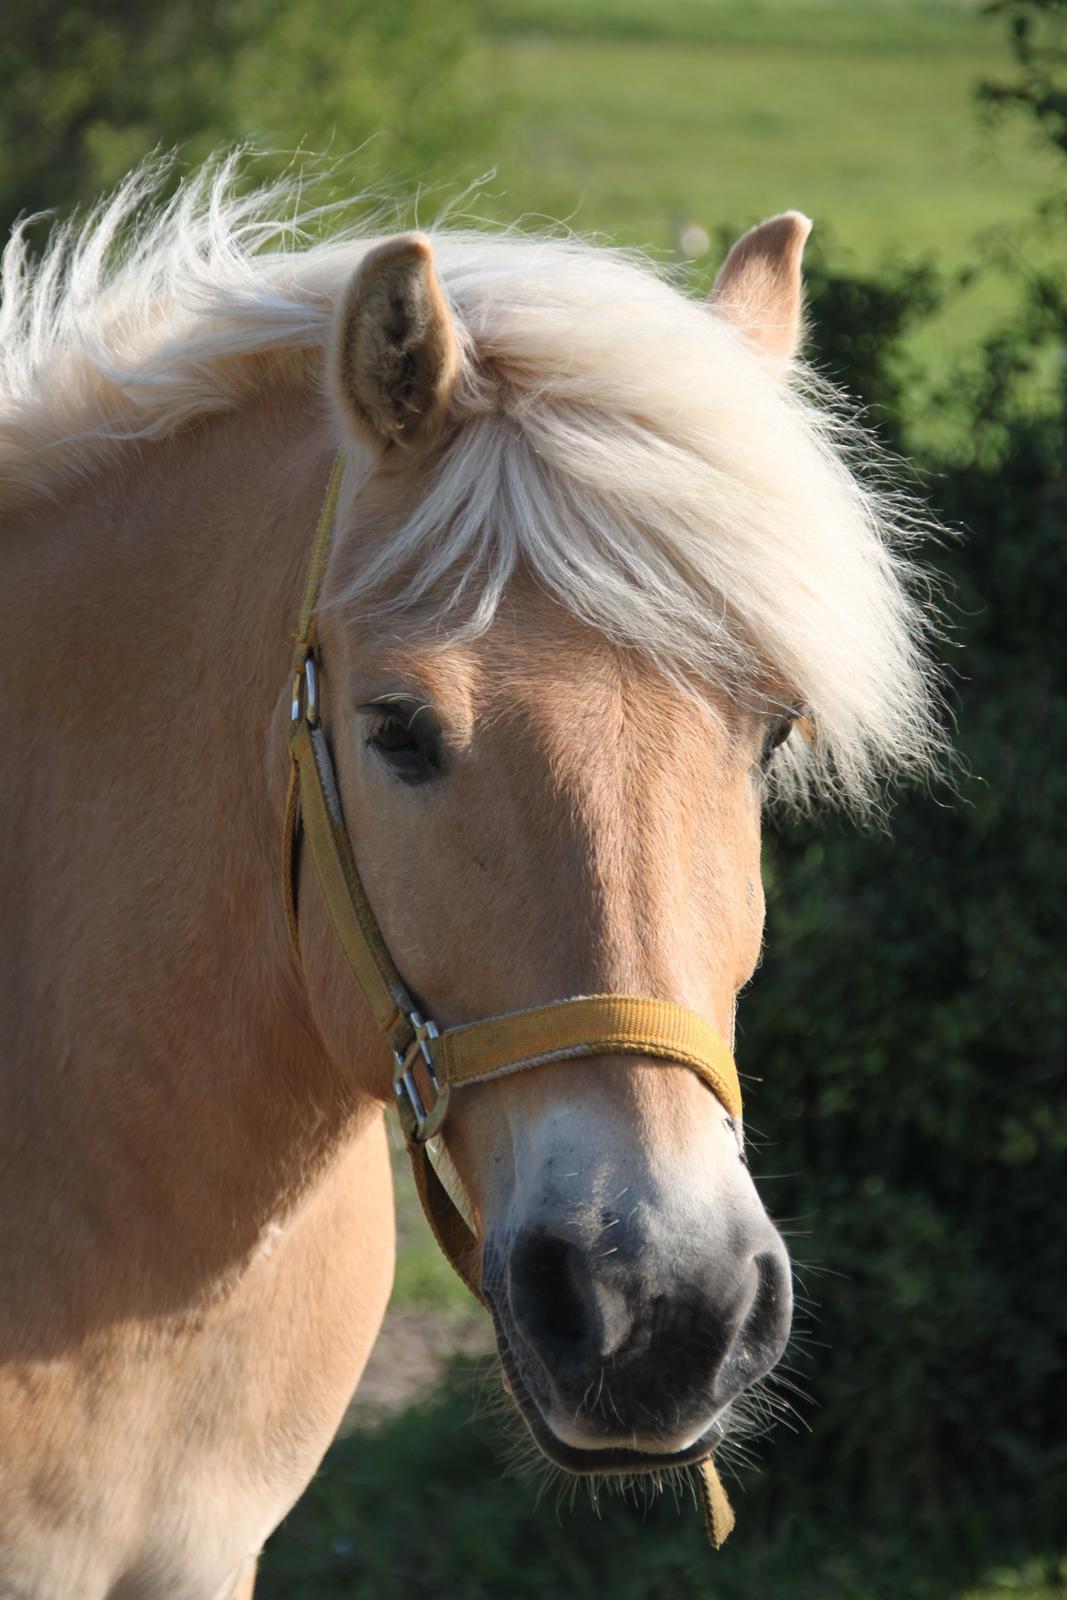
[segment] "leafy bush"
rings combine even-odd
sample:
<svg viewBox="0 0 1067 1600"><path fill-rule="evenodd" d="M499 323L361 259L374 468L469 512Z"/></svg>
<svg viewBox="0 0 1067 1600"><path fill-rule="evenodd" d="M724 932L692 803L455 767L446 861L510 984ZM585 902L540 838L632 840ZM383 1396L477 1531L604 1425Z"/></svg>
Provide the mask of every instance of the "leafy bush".
<svg viewBox="0 0 1067 1600"><path fill-rule="evenodd" d="M180 147L191 161L202 159L217 145L244 140L280 153L260 160L259 171L281 170L298 147L315 152L360 150L357 183L362 187L388 176L392 187L458 176L472 157L482 162L499 102L482 68L472 0L173 0L159 7L127 0L37 0L5 14L0 104L0 224L5 232L19 213L89 203L157 148Z"/></svg>

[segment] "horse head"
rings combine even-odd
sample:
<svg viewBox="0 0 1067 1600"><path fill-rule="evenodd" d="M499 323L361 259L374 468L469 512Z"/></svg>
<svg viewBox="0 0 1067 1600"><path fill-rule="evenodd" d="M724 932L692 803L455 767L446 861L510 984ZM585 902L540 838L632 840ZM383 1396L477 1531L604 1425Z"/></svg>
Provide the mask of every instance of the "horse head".
<svg viewBox="0 0 1067 1600"><path fill-rule="evenodd" d="M804 761L799 719L834 662L809 669L787 624L798 597L782 594L779 644L759 630L777 582L819 587L820 573L780 561L792 514L844 529L836 560L860 602L889 585L854 485L798 419L785 379L799 339L805 218L790 213L751 231L731 251L707 309L688 307L694 339L707 327L715 404L694 395L693 365L655 348L655 315L677 316L678 296L658 282L629 314L654 313L635 346L649 361L623 369L611 346L634 341L626 306L561 299L552 360L537 345L554 307L508 302L509 339L472 292L468 259L439 273L430 241L416 234L387 241L366 253L339 301L327 360L338 435L351 455L318 624L341 806L370 907L409 992L442 1029L541 1007L570 996L641 995L685 1007L732 1041L736 998L759 962L764 914L760 864L760 806L775 760ZM790 1260L747 1171L740 1115L681 1061L592 1047L560 1060L548 1049L535 1068L468 1083L453 1094L442 1137L477 1233L480 1290L492 1312L506 1380L537 1443L551 1460L577 1473L653 1471L705 1457L723 1435L732 1402L779 1361L790 1331ZM321 902L307 909L325 963L320 998L339 1051L350 1050ZM697 538L713 544L723 528L716 573L695 571ZM728 440L713 438L734 397L749 421ZM734 519L763 516L769 550ZM917 670L900 647L894 659L914 687Z"/></svg>

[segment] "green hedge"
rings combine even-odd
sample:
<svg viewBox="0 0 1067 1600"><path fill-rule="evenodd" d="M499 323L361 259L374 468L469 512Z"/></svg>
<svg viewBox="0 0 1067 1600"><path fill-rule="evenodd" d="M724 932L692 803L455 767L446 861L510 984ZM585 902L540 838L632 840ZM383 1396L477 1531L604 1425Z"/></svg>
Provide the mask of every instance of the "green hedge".
<svg viewBox="0 0 1067 1600"><path fill-rule="evenodd" d="M987 344L938 402L967 417L965 444L921 461L928 498L963 538L933 551L951 625L946 651L961 766L953 786L903 798L884 833L861 835L821 820L777 829L769 843L767 959L742 1009L741 1058L764 1078L750 1113L774 1141L760 1164L788 1174L765 1190L775 1213L806 1217L794 1252L818 1268L804 1278L817 1303L804 1379L815 1400L811 1437L775 1439L772 1470L779 1481L814 1472L833 1487L832 1503L880 1525L899 1517L1030 1529L1037 1541L1067 1527L1067 1412L1063 1382L1067 1312L1067 1097L1064 1092L1067 1039L1067 762L1067 438L1065 377L1033 403L1046 349L1067 345L1067 285L1034 280L1018 317ZM825 364L848 378L891 443L907 443L896 346L912 314L933 315L937 300L929 277L870 285L819 274L815 288L816 343Z"/></svg>

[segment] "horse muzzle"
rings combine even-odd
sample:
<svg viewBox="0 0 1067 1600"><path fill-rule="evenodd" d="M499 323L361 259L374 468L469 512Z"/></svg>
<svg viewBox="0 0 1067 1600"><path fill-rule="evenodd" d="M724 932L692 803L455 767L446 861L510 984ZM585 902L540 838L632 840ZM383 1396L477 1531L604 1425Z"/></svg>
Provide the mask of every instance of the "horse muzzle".
<svg viewBox="0 0 1067 1600"><path fill-rule="evenodd" d="M784 1350L790 1330L792 1302L789 1260L780 1236L764 1214L728 1259L694 1257L691 1240L672 1249L655 1246L644 1229L621 1222L595 1239L583 1239L581 1228L543 1218L520 1227L505 1253L487 1246L483 1283L494 1317L501 1356L512 1393L541 1451L558 1464L576 1472L652 1471L702 1458L722 1439L730 1402L774 1366Z"/></svg>

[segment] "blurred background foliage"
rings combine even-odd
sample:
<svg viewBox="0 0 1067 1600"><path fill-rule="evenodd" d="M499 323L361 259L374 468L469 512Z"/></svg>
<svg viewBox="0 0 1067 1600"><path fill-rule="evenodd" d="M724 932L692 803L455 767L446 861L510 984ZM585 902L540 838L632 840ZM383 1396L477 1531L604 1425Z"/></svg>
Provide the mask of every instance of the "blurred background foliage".
<svg viewBox="0 0 1067 1600"><path fill-rule="evenodd" d="M424 216L492 166L496 172L461 204L492 220L549 215L689 263L695 288L707 285L726 239L767 212L797 204L818 220L809 281L813 358L856 397L885 443L910 461L919 489L962 538L932 546L925 558L944 587L952 710L963 764L954 787L900 797L887 831L858 832L839 818L771 823L766 859L769 917L766 959L742 1007L739 1059L761 1079L749 1090L755 1169L771 1212L791 1230L803 1297L787 1380L796 1415L758 1450L763 1472L735 1460L739 1528L722 1555L704 1552L698 1518L662 1501L641 1514L613 1498L569 1508L510 1476L509 1429L481 1415L496 1380L455 1370L411 1405L358 1411L297 1510L267 1547L259 1592L268 1600L619 1596L619 1600L869 1600L1049 1599L1067 1594L1067 1208L1064 1197L1067 881L1067 361L1067 2L1055 0L482 0L36 0L6 13L0 68L0 216L87 203L153 148L178 145L191 162L235 138L266 148L255 170L280 169L300 147L340 157L334 187L384 189ZM402 1255L382 1363L393 1366L405 1325L436 1351L479 1341L481 1324L434 1250L398 1170Z"/></svg>
<svg viewBox="0 0 1067 1600"><path fill-rule="evenodd" d="M367 185L384 176L405 185L462 172L475 152L483 157L497 97L480 66L472 6L461 0L171 0L163 7L144 0L33 0L5 15L0 98L0 216L7 225L18 213L86 204L154 149L178 147L189 161L199 161L220 145L249 140L271 152L258 163L260 173L287 167L294 149L345 153L361 146L360 180Z"/></svg>

